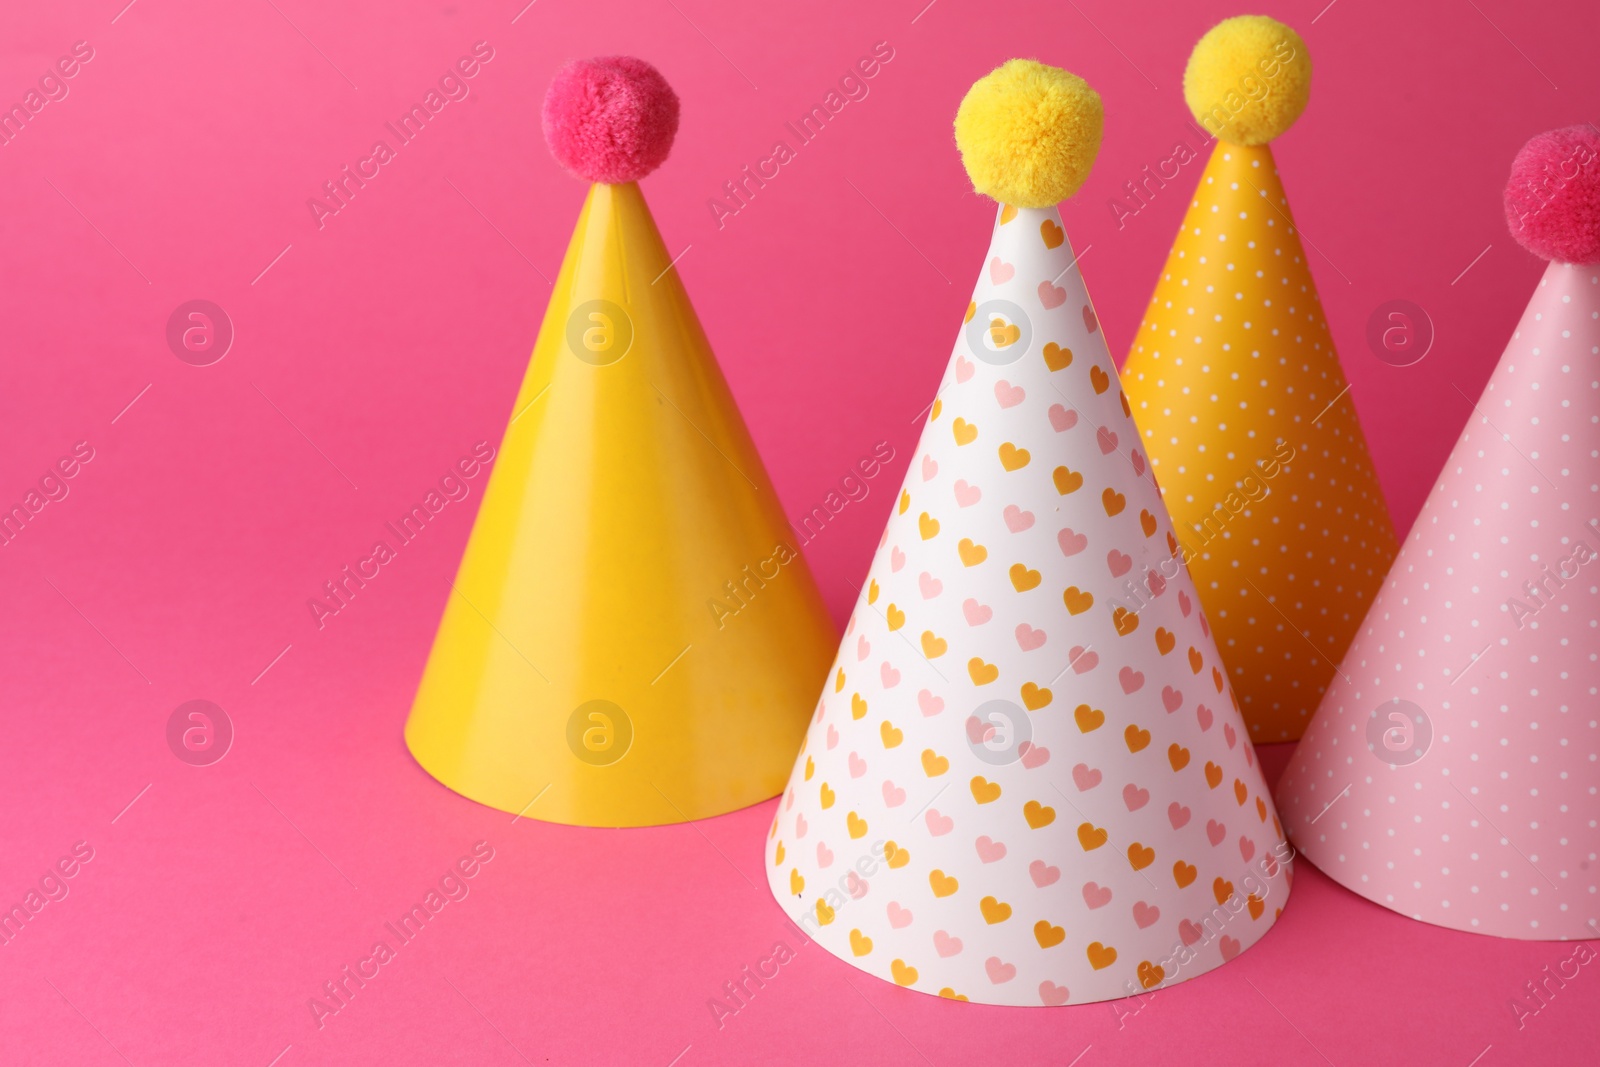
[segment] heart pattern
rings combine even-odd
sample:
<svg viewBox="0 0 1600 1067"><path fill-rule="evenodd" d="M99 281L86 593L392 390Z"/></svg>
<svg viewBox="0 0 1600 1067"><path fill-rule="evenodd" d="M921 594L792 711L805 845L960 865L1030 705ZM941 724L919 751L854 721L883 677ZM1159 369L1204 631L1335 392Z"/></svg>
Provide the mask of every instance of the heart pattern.
<svg viewBox="0 0 1600 1067"><path fill-rule="evenodd" d="M1192 977L1224 963L1223 930L1234 953L1260 939L1288 895L1289 867L1275 816L1151 471L1132 446L1140 440L1056 209L1006 209L998 214L990 250L953 355L769 835L766 856L771 891L795 921L826 950L872 975L924 992L991 1004L1049 1005L1113 999ZM1027 326L1011 341L993 334L993 321ZM1206 767L1220 768L1228 787L1210 788ZM1217 847L1209 827L1222 828L1233 845Z"/></svg>

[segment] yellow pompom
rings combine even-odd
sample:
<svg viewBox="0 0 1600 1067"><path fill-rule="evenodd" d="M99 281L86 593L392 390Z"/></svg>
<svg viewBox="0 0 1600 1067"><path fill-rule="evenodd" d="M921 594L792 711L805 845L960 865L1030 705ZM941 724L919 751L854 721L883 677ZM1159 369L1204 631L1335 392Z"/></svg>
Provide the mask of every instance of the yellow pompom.
<svg viewBox="0 0 1600 1067"><path fill-rule="evenodd" d="M1184 95L1189 108L1203 127L1223 141L1246 146L1260 145L1275 139L1292 125L1308 103L1312 70L1309 54L1304 41L1292 28L1266 16L1239 16L1222 21L1203 36L1194 49L1184 75Z"/></svg>
<svg viewBox="0 0 1600 1067"><path fill-rule="evenodd" d="M1030 60L1012 59L976 82L964 97L954 121L955 139L975 190L1005 204L1028 208L1052 207L1075 193L1089 175L1102 140L1103 108L1100 96L1082 79L1069 72Z"/></svg>

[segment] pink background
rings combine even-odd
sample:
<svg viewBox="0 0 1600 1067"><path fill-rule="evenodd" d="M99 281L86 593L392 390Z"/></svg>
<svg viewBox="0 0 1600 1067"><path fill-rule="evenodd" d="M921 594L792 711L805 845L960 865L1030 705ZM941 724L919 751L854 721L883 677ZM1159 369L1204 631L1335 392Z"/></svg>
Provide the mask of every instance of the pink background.
<svg viewBox="0 0 1600 1067"><path fill-rule="evenodd" d="M898 449L893 468L806 549L841 624L979 269L992 213L965 185L948 124L965 86L1010 55L1032 55L1083 74L1107 100L1106 141L1093 177L1063 212L1114 352L1124 353L1199 168L1193 166L1118 232L1105 201L1188 132L1178 82L1190 45L1229 6L939 2L736 5L700 0L490 5L104 2L12 6L0 15L0 101L18 100L79 39L96 55L0 154L0 300L8 333L0 383L0 503L8 508L81 439L96 456L0 555L0 902L10 905L80 839L96 856L0 955L0 1062L41 1064L674 1062L1068 1062L1417 1063L1570 1062L1600 1039L1600 976L1587 967L1519 1030L1508 1001L1571 946L1494 941L1411 923L1341 890L1304 864L1280 926L1231 966L1155 996L1129 1018L1104 1005L1047 1012L959 1007L879 984L808 947L719 1032L704 1002L788 933L760 878L769 803L695 826L596 832L518 821L454 796L419 771L403 748L400 729L480 493L449 510L320 632L305 603L481 439L498 442L583 191L544 152L536 106L556 65L573 56L632 52L656 62L682 96L685 118L674 157L644 187L704 322L791 516L810 510L879 439ZM1507 238L1498 200L1511 155L1532 132L1598 118L1593 4L1309 2L1268 6L1305 35L1318 71L1311 107L1277 154L1399 528L1413 519L1542 269ZM320 231L304 203L480 39L496 51L470 88ZM470 888L319 1031L305 1003L480 839L497 850ZM883 39L896 56L827 130L719 231L705 202ZM1393 370L1364 347L1367 314L1396 296L1424 305L1440 337L1422 364ZM191 297L220 303L238 331L225 360L196 369L166 349L167 316ZM222 763L190 768L166 748L167 716L195 697L226 708L238 737Z"/></svg>

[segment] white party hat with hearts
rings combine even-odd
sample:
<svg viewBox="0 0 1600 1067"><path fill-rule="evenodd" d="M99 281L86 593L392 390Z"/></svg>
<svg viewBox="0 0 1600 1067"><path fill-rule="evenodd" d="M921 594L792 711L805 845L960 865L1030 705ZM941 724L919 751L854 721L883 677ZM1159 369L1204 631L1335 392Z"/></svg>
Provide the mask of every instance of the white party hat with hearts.
<svg viewBox="0 0 1600 1067"><path fill-rule="evenodd" d="M1193 977L1222 964L1269 930L1289 894L1286 844L1173 532L1056 207L1086 178L1101 140L1101 99L1077 76L1032 61L1012 60L975 84L956 115L956 137L976 189L1001 201L988 255L928 421L771 828L765 856L770 887L785 911L828 951L872 975L924 992L980 1003L1036 1006L1111 1000Z"/></svg>

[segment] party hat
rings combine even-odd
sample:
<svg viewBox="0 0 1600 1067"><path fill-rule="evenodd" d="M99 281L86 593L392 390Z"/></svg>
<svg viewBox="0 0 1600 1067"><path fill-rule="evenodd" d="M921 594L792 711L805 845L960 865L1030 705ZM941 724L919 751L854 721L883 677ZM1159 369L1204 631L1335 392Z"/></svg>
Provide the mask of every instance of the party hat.
<svg viewBox="0 0 1600 1067"><path fill-rule="evenodd" d="M1300 737L1397 550L1393 528L1268 142L1291 126L1307 103L1312 65L1304 43L1292 29L1267 17L1243 16L1219 23L1198 42L1185 73L1185 97L1197 120L1218 137L1124 367L1126 386L1186 559L1211 617L1252 738L1260 743Z"/></svg>
<svg viewBox="0 0 1600 1067"><path fill-rule="evenodd" d="M1292 842L1328 876L1378 904L1435 925L1520 939L1600 938L1600 835L1595 822L1600 782L1600 488L1600 136L1586 126L1536 136L1517 156L1505 197L1512 234L1532 252L1551 261L1323 703L1282 778L1279 793Z"/></svg>
<svg viewBox="0 0 1600 1067"><path fill-rule="evenodd" d="M1286 845L1147 462L1056 204L1083 183L1101 143L1101 98L1076 75L1031 61L1013 59L972 86L955 117L956 138L976 190L1000 201L990 246L943 380L773 824L766 852L769 885L784 909L829 952L871 974L920 991L986 1003L1035 1006L1114 999L1190 978L1221 964L1265 934L1287 897Z"/></svg>
<svg viewBox="0 0 1600 1067"><path fill-rule="evenodd" d="M659 73L641 60L619 57L572 63L557 76L544 103L544 133L557 160L593 184L580 214L406 727L407 746L425 769L453 790L497 808L555 822L611 826L653 825L720 814L778 793L837 638L813 580L636 182L665 158L678 122L678 101Z"/></svg>

